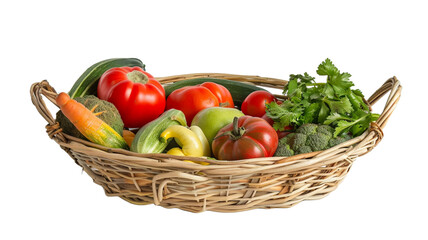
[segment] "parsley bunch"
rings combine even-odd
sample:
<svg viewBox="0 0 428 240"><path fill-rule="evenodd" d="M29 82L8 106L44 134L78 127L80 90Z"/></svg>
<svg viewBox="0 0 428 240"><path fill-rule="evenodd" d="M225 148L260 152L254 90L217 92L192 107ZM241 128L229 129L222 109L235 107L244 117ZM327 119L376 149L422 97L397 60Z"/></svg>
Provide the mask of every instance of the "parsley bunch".
<svg viewBox="0 0 428 240"><path fill-rule="evenodd" d="M332 62L328 58L318 66L317 74L321 76L327 76L327 81L324 83L316 83L314 78L307 73L295 75L291 73L289 81L284 87L283 93L289 98L279 105L274 101L266 105L266 113L274 122L273 127L277 130L284 130L285 127L291 125L297 127L306 123L318 123L332 126L335 130L334 135L335 137L342 134L350 134L354 136L360 135L370 126L370 122L375 121L380 115L371 113L368 106L364 101L364 97L361 91L357 89L350 89L355 84L350 80L351 74L345 72L341 73Z"/></svg>

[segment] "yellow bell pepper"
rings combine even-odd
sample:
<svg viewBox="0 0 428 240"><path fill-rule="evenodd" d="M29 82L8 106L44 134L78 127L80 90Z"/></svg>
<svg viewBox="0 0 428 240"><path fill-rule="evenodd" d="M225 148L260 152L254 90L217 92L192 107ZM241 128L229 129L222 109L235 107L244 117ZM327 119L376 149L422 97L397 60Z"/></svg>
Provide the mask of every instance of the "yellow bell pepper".
<svg viewBox="0 0 428 240"><path fill-rule="evenodd" d="M211 157L211 148L207 138L202 130L199 126L190 126L189 129L197 135L202 144L203 152L203 156L210 157ZM177 139L175 139L176 142L181 148L182 146L181 142ZM171 154L174 155L176 154Z"/></svg>
<svg viewBox="0 0 428 240"><path fill-rule="evenodd" d="M211 148L207 138L202 130L199 126L191 126L190 129L193 132L197 135L200 140L202 144L203 152L203 156L210 157L211 155Z"/></svg>
<svg viewBox="0 0 428 240"><path fill-rule="evenodd" d="M178 147L174 147L167 151L167 154L178 156L185 156L182 150Z"/></svg>
<svg viewBox="0 0 428 240"><path fill-rule="evenodd" d="M160 136L161 140L166 142L169 138L174 138L178 140L182 145L181 151L185 156L202 157L204 153L203 150L202 144L198 136L192 131L186 127L181 125L172 125L163 131ZM177 149L173 150L177 152Z"/></svg>
<svg viewBox="0 0 428 240"><path fill-rule="evenodd" d="M182 150L178 147L174 147L167 151L167 154L178 156L185 156ZM197 163L203 165L209 165L209 163L200 161L183 160L184 162Z"/></svg>

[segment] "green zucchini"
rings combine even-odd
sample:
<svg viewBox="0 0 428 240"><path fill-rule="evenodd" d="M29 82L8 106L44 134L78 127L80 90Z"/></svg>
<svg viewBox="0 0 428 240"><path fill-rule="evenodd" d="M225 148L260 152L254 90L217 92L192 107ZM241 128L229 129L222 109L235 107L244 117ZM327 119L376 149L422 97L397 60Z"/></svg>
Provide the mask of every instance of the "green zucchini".
<svg viewBox="0 0 428 240"><path fill-rule="evenodd" d="M168 127L174 125L178 125L187 126L185 115L181 110L171 109L166 111L156 119L146 124L141 128L138 131L131 145L131 151L139 153L162 153L165 149L169 143L171 139L168 139L167 142L162 142L160 138L160 134Z"/></svg>
<svg viewBox="0 0 428 240"><path fill-rule="evenodd" d="M69 94L71 98L82 97L88 95L95 95L96 97L97 92L97 88L98 82L103 73L111 68L118 67L122 67L126 66L133 67L137 66L145 70L145 66L142 61L136 58L110 58L112 59L107 59L94 64L85 71L74 84L68 94Z"/></svg>
<svg viewBox="0 0 428 240"><path fill-rule="evenodd" d="M231 94L234 101L235 106L240 107L247 96L251 93L258 90L263 90L267 91L266 89L253 85L237 81L229 80L225 79L211 78L196 78L194 79L190 79L178 81L171 84L164 85L165 92L167 98L170 93L177 89L187 86L192 86L204 83L205 82L213 82L221 85L227 88Z"/></svg>

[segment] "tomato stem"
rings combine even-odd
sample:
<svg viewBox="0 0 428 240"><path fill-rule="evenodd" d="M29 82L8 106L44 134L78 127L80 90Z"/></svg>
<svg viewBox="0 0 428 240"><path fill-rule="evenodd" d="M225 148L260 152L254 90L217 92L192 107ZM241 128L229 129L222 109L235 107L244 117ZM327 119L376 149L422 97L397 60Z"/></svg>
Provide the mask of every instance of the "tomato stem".
<svg viewBox="0 0 428 240"><path fill-rule="evenodd" d="M245 132L246 131L244 127L238 127L238 117L234 117L233 122L233 128L231 132L230 136L233 140L237 140L243 136Z"/></svg>
<svg viewBox="0 0 428 240"><path fill-rule="evenodd" d="M148 81L149 80L147 76L143 73L139 71L135 70L126 74L129 80L135 83L139 83L146 84Z"/></svg>
<svg viewBox="0 0 428 240"><path fill-rule="evenodd" d="M229 102L223 102L218 105L221 107L229 107L230 106Z"/></svg>
<svg viewBox="0 0 428 240"><path fill-rule="evenodd" d="M221 134L215 137L214 140L224 136L228 136L230 138L235 141L239 139L243 136L246 131L244 127L238 127L238 117L234 117L233 122L233 127L232 131L228 131L224 132Z"/></svg>
<svg viewBox="0 0 428 240"><path fill-rule="evenodd" d="M236 136L239 135L238 119L237 117L234 117L233 121L233 125L232 134Z"/></svg>

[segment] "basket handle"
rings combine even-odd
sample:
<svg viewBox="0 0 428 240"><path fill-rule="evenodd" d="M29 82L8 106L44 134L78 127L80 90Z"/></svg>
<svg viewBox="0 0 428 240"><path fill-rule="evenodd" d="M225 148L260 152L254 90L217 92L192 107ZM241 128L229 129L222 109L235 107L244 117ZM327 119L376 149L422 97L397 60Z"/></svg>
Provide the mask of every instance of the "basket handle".
<svg viewBox="0 0 428 240"><path fill-rule="evenodd" d="M373 105L388 92L390 91L389 95L384 108L380 116L375 123L382 129L385 127L387 121L391 115L395 108L400 98L401 94L402 87L400 81L394 76L386 81L377 91L373 93L367 101L371 107Z"/></svg>
<svg viewBox="0 0 428 240"><path fill-rule="evenodd" d="M35 107L40 114L48 123L47 127L46 125L47 132L50 138L55 138L63 142L66 142L66 139L62 133L61 134L62 130L59 125L55 120L51 113L47 107L42 97L45 97L56 106L57 106L55 99L57 95L57 93L53 87L49 84L47 80L43 80L42 82L35 83L31 85L30 92L32 102Z"/></svg>
<svg viewBox="0 0 428 240"><path fill-rule="evenodd" d="M165 187L166 187L168 183L173 184L177 184L177 182L172 180L173 178L178 179L184 179L189 180L195 182L201 182L209 180L207 178L202 176L198 176L190 174L177 171L171 171L173 172L168 172L155 175L152 180L152 186L154 205L158 205L162 202L163 198L163 191ZM157 181L162 181L158 184L158 188L157 185Z"/></svg>

